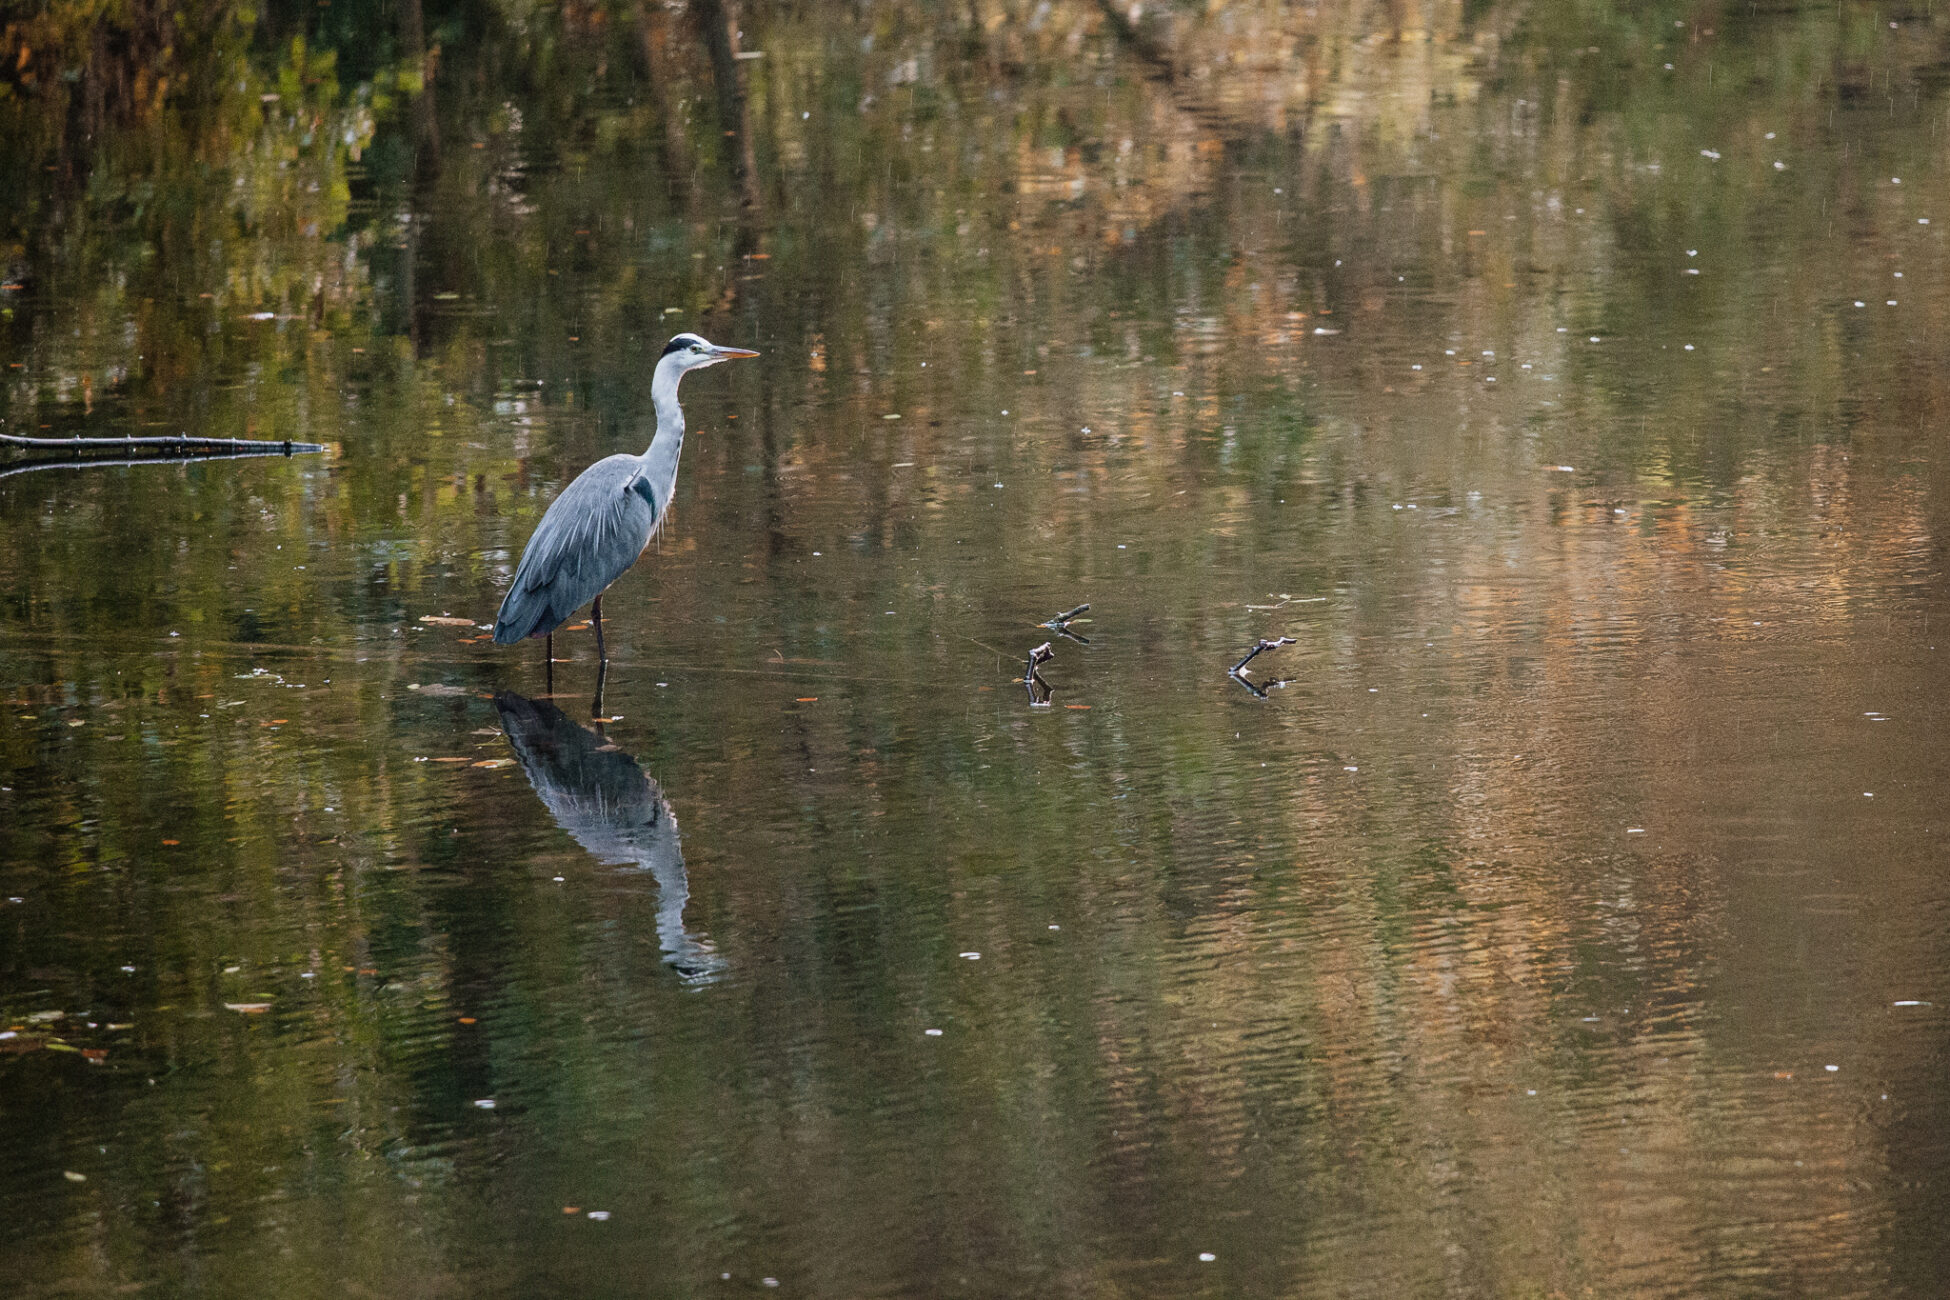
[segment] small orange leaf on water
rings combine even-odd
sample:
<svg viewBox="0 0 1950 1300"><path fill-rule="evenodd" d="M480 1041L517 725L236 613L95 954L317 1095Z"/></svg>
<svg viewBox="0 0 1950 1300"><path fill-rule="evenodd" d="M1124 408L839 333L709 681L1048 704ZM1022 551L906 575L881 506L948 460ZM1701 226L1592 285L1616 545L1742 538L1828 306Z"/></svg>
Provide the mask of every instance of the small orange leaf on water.
<svg viewBox="0 0 1950 1300"><path fill-rule="evenodd" d="M1089 710L1092 706L1085 704L1069 704L1064 707L1073 710Z"/></svg>
<svg viewBox="0 0 1950 1300"><path fill-rule="evenodd" d="M165 846L176 846L180 845L180 841L175 839L164 839L160 842Z"/></svg>
<svg viewBox="0 0 1950 1300"><path fill-rule="evenodd" d="M472 766L476 768L495 769L512 766L516 760L505 758L496 758L474 762Z"/></svg>
<svg viewBox="0 0 1950 1300"><path fill-rule="evenodd" d="M1772 1077L1778 1080L1790 1080L1794 1077L1793 1072L1789 1071L1775 1071Z"/></svg>
<svg viewBox="0 0 1950 1300"><path fill-rule="evenodd" d="M580 1207L576 1206L563 1206L562 1213L566 1215L575 1215L581 1212Z"/></svg>
<svg viewBox="0 0 1950 1300"><path fill-rule="evenodd" d="M820 697L798 697L795 702L817 702Z"/></svg>
<svg viewBox="0 0 1950 1300"><path fill-rule="evenodd" d="M259 724L263 727L269 727L283 725L288 723L289 719L272 719Z"/></svg>
<svg viewBox="0 0 1950 1300"><path fill-rule="evenodd" d="M100 1063L106 1060L108 1053L106 1049L93 1049L83 1048L81 1054L88 1060L95 1063Z"/></svg>
<svg viewBox="0 0 1950 1300"><path fill-rule="evenodd" d="M458 1018L458 1023L465 1025L472 1025L477 1023L477 1018L469 1016L462 1016Z"/></svg>

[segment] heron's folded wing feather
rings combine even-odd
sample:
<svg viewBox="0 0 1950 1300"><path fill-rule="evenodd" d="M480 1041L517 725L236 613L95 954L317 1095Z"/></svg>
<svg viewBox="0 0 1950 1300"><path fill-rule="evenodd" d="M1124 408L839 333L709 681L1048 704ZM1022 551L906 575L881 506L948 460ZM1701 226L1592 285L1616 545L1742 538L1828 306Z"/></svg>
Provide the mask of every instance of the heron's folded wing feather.
<svg viewBox="0 0 1950 1300"><path fill-rule="evenodd" d="M574 480L550 506L528 544L498 619L494 639L506 643L554 630L630 568L648 541L654 520L649 506L639 494L623 490L637 469L638 458L616 454L592 466Z"/></svg>

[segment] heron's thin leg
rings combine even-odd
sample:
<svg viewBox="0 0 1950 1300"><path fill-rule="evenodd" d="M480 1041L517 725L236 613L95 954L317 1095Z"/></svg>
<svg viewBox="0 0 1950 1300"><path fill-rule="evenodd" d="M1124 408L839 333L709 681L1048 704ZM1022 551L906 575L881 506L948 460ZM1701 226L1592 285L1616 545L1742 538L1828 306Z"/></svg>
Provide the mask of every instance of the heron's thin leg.
<svg viewBox="0 0 1950 1300"><path fill-rule="evenodd" d="M595 598L592 609L592 620L594 627L600 663L606 665L606 652L602 627L601 598L599 593Z"/></svg>
<svg viewBox="0 0 1950 1300"><path fill-rule="evenodd" d="M608 666L606 658L599 659L598 671L592 703L592 717L600 721L605 718L603 704L605 683Z"/></svg>
<svg viewBox="0 0 1950 1300"><path fill-rule="evenodd" d="M552 632L545 635L546 692L553 696L553 667Z"/></svg>

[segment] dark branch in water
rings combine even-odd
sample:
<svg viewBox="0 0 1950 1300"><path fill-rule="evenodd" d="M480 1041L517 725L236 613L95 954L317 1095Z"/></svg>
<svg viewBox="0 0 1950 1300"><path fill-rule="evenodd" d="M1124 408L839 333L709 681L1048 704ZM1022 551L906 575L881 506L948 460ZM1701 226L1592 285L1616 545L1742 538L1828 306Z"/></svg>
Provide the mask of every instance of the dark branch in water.
<svg viewBox="0 0 1950 1300"><path fill-rule="evenodd" d="M326 450L322 444L284 440L268 440L194 437L185 435L131 437L98 437L46 438L0 433L0 444L40 450L64 450L84 454L95 451L110 452L145 449L176 454L180 457L219 456L230 454L271 454L318 453Z"/></svg>
<svg viewBox="0 0 1950 1300"><path fill-rule="evenodd" d="M1086 602L1054 617L1039 625L1081 644L1089 644L1089 639L1071 631L1068 626L1069 622L1090 609L1090 604Z"/></svg>
<svg viewBox="0 0 1950 1300"><path fill-rule="evenodd" d="M1046 642L1030 650L1024 677L1025 682L1029 681L1035 674L1035 670L1043 663L1051 660L1054 656L1050 644Z"/></svg>
<svg viewBox="0 0 1950 1300"><path fill-rule="evenodd" d="M1050 644L1046 642L1030 650L1024 675L1022 681L1028 691L1032 706L1047 706L1054 689L1044 680L1036 670L1043 663L1051 660L1054 656Z"/></svg>
<svg viewBox="0 0 1950 1300"><path fill-rule="evenodd" d="M109 458L90 456L28 459L0 470L0 478L53 469L161 465L180 465L215 461L289 455L282 445L270 444L259 450L239 451L218 451L193 455L150 455L132 458ZM303 444L295 444L295 450L306 450Z"/></svg>
<svg viewBox="0 0 1950 1300"><path fill-rule="evenodd" d="M1258 655L1268 650L1296 643L1296 639L1292 637L1282 637L1271 640L1261 638L1246 655L1229 669L1229 675L1241 676L1246 666Z"/></svg>

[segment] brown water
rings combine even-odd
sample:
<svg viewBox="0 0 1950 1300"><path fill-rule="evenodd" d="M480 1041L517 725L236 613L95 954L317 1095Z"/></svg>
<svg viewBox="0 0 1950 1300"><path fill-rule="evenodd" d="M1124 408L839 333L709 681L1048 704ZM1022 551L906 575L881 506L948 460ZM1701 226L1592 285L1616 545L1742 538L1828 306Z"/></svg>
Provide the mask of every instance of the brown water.
<svg viewBox="0 0 1950 1300"><path fill-rule="evenodd" d="M301 64L266 17L222 126L168 116L78 145L15 133L0 334L5 432L293 437L329 445L319 457L23 472L0 479L0 1116L0 1243L12 1295L335 1295L1939 1295L1950 1260L1949 452L1941 341L1950 329L1949 17L1855 4L1622 11L1493 4L1394 11L1233 5L1150 15L1123 41L1095 9L812 8L745 15L759 207L743 210L719 153L708 67L674 25L669 80L647 81L624 5L540 18L514 6L427 13L441 62L424 98L347 38L336 73ZM686 381L690 437L671 525L604 603L611 661L599 724L589 632L559 634L552 703L538 646L496 648L484 634L524 541L558 489L591 460L648 441L650 360L679 327L765 354ZM1047 640L1049 703L1032 704L1022 667ZM1260 638L1287 637L1249 667L1255 690L1225 671ZM1087 600L1070 640L1036 624Z"/></svg>

